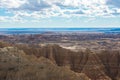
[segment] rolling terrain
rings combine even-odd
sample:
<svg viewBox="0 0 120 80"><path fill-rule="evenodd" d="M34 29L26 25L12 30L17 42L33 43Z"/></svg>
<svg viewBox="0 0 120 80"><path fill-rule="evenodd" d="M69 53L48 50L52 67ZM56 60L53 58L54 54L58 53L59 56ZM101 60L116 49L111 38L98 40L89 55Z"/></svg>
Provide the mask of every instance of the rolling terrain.
<svg viewBox="0 0 120 80"><path fill-rule="evenodd" d="M35 32L32 32L30 28L26 33L26 29L23 29L19 30L19 28L17 34L15 29L11 29L7 31L5 30L7 29L2 29L0 36L0 80L120 80L120 36L119 29L110 29L106 31L106 29L87 29L91 32L85 32L88 30L84 29L83 28L83 32L77 31L73 31L77 29L73 29L72 33L71 30L69 28L70 32L62 31L66 29L60 29L62 30L57 32L51 31L44 31L39 33L39 30Z"/></svg>
<svg viewBox="0 0 120 80"><path fill-rule="evenodd" d="M111 50L107 50L96 52L98 53L93 52L88 49L85 50L87 51L83 51L75 52L68 49L65 49L57 45L53 45L39 46L35 45L33 46L21 44L15 44L15 45L1 42L0 45L1 49L0 50L0 65L2 66L0 70L0 79L3 80L15 80L18 78L20 78L20 80L28 80L26 79L32 80L36 79L37 80L67 80L91 80L119 80L120 78L120 51L114 50L116 51Z"/></svg>

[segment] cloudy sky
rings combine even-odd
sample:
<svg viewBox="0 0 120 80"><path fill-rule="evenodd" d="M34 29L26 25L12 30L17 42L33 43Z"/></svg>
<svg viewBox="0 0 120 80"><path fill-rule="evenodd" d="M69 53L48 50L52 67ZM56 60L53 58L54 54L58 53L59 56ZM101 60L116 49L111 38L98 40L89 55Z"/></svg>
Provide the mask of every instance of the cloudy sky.
<svg viewBox="0 0 120 80"><path fill-rule="evenodd" d="M14 27L18 28L27 27L37 27L41 28L61 27L65 28L66 27L95 27L99 28L106 27L120 27L120 0L0 0L0 28L4 28L9 27L9 28Z"/></svg>

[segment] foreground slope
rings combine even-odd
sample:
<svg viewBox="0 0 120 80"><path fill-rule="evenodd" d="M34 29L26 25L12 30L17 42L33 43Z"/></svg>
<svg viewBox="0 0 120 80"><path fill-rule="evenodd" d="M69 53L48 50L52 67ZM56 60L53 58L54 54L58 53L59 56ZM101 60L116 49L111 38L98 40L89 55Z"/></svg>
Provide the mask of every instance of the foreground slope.
<svg viewBox="0 0 120 80"><path fill-rule="evenodd" d="M96 52L96 53L93 51L91 51L88 49L85 51L74 52L67 49L65 49L57 45L45 45L47 46L31 45L20 44L14 45L5 45L4 43L0 45L3 47L2 49L1 47L1 51L3 50L3 52L1 52L0 53L6 53L7 52L6 56L3 56L3 58L5 57L7 58L5 62L8 62L5 64L1 63L1 65L6 65L2 68L0 70L7 70L6 68L4 69L5 66L11 66L8 64L11 64L8 59L10 57L14 60L12 61L18 65L12 64L12 66L16 66L17 67L15 68L20 68L21 73L19 73L19 70L18 73L22 75L22 77L25 75L29 73L35 80L36 78L41 80L81 80L81 78L89 80L88 79L88 77L93 80L120 80L120 51L105 50ZM6 46L14 46L18 48L14 48L10 49L7 47L9 49L4 48ZM41 64L46 65L45 67L44 65L44 69L41 69ZM12 53L13 55L15 52L15 55L8 56L8 55ZM39 78L36 77L38 76L34 76L33 73L39 76L37 77L41 77ZM14 57L16 55L17 56L19 55L18 59ZM0 72L2 76L4 74ZM7 51L5 52L4 51L5 49ZM44 76L46 77L42 78L41 78L42 77ZM10 51L13 50L13 52ZM4 55L2 54L0 54L0 55ZM18 61L21 60L20 62ZM15 62L16 61L17 61L19 62ZM26 65L28 66L23 66ZM31 80L33 79L32 77ZM4 72L6 71L2 71ZM24 75L22 74L24 73ZM27 76L29 76L28 74ZM16 50L18 51L15 51ZM18 64L19 63L19 66ZM20 67L21 66L23 67ZM44 71L41 71L42 70ZM26 72L28 73L25 73ZM39 73L36 73L37 72ZM47 79L48 78L50 79Z"/></svg>
<svg viewBox="0 0 120 80"><path fill-rule="evenodd" d="M29 55L31 56L25 54L22 50L18 50L17 48L11 47L6 47L4 48L0 48L0 80L89 80L89 79L85 74L81 73L76 73L64 67L59 67L49 60L43 57L37 58L33 55Z"/></svg>

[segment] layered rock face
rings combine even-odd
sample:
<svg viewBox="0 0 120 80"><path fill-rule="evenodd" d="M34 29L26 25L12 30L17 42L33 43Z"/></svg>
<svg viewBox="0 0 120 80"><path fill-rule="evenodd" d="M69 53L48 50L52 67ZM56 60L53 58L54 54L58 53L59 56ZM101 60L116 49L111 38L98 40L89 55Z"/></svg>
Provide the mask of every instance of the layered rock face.
<svg viewBox="0 0 120 80"><path fill-rule="evenodd" d="M2 67L0 67L0 80L15 80L18 78L23 78L19 80L90 80L88 79L95 80L120 80L120 52L118 51L109 51L107 50L96 53L93 52L88 49L85 51L74 52L63 48L58 46L59 45L49 45L42 47L37 46L21 45L13 45L18 48L1 48L0 51L0 66L4 66Z"/></svg>
<svg viewBox="0 0 120 80"><path fill-rule="evenodd" d="M120 51L116 51L104 50L106 51L101 51L101 53L98 53L98 55L105 68L105 71L106 75L110 76L113 80L120 80Z"/></svg>
<svg viewBox="0 0 120 80"><path fill-rule="evenodd" d="M33 55L27 55L21 50L16 49L18 48L10 47L6 47L4 48L0 48L0 80L90 80L85 74L81 73L76 73L67 68L63 67L59 67L53 63L53 62L48 59L44 57L42 57L38 58Z"/></svg>
<svg viewBox="0 0 120 80"><path fill-rule="evenodd" d="M84 73L90 78L93 80L118 80L120 79L119 75L120 77L120 65L119 67L120 63L120 52L118 51L108 51L108 50L97 52L99 53L95 53L89 50L87 50L83 52L82 51L76 52L71 51L58 46L59 45L48 45L46 46L38 48L40 49L31 47L27 48L27 52L25 48L24 47L24 51L28 54L33 54L37 56L37 57L41 57L42 56L47 58L51 60L51 61L59 66L66 66L72 70L76 72L83 73ZM33 48L34 52L28 52L28 51L32 50ZM22 47L18 47L19 49L23 49Z"/></svg>

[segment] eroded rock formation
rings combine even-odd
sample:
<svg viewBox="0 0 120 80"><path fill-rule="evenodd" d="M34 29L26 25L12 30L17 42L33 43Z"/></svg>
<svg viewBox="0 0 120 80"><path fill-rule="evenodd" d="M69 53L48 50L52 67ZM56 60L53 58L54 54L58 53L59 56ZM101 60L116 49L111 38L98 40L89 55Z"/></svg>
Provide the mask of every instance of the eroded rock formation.
<svg viewBox="0 0 120 80"><path fill-rule="evenodd" d="M10 47L6 47L4 48L0 48L0 80L91 80L83 73L76 73L67 68L63 67L59 67L53 63L53 62L48 59L44 57L42 57L38 58L33 55L27 55L21 50L16 49L18 48Z"/></svg>
<svg viewBox="0 0 120 80"><path fill-rule="evenodd" d="M88 79L97 80L120 80L120 53L119 51L115 51L107 50L96 53L93 52L88 49L85 51L74 52L63 48L57 45L47 45L42 47L40 46L32 45L34 46L26 45L13 45L17 48L8 48L10 47L0 49L0 66L3 66L1 67L0 68L0 78L2 78L2 80L10 80L10 79L14 80L14 78L16 79L19 77L24 77L20 80L27 80L25 79L34 80L90 80ZM31 75L31 78L27 77Z"/></svg>

